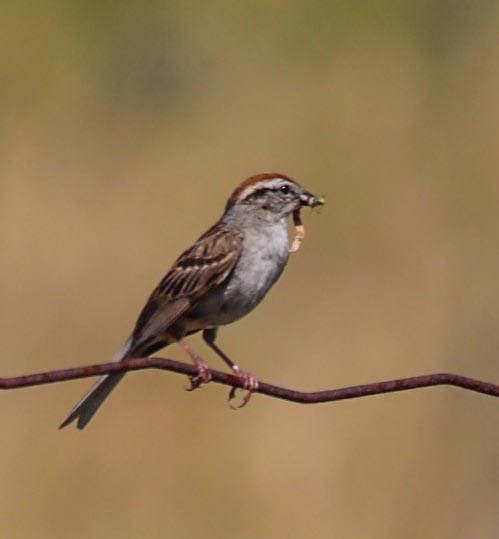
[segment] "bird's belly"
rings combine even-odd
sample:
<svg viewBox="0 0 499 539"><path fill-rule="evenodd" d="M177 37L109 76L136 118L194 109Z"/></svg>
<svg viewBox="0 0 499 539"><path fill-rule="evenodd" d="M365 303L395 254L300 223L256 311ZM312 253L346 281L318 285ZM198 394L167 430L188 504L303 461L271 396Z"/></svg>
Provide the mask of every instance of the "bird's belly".
<svg viewBox="0 0 499 539"><path fill-rule="evenodd" d="M258 256L240 260L231 276L217 287L190 310L185 319L185 326L190 330L226 325L243 317L256 307L279 277L283 270L287 260L287 249L276 259L274 252L273 257L265 256L264 252Z"/></svg>

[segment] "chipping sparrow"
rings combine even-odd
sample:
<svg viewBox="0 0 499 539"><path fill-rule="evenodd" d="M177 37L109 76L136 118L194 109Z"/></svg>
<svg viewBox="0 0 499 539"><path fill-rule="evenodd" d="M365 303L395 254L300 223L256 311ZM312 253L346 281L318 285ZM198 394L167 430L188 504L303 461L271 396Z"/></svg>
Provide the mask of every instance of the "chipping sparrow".
<svg viewBox="0 0 499 539"><path fill-rule="evenodd" d="M137 321L133 332L113 361L147 356L172 343L178 342L196 364L199 375L192 381L192 389L210 380L210 368L189 346L184 337L203 330L203 339L230 367L236 375L241 378L248 392L244 404L259 385L256 378L242 371L215 343L218 327L235 321L247 314L260 302L278 278L286 265L289 251L297 250L304 235L299 213L302 206L313 207L324 203L324 199L313 195L285 175L274 173L266 173L250 177L239 185L232 194L219 221L204 234L176 260L172 267L150 296ZM76 420L78 429L84 428L105 399L125 374L117 373L101 377L74 407L62 424L61 428ZM296 230L296 237L290 250L288 234L288 217L293 214Z"/></svg>

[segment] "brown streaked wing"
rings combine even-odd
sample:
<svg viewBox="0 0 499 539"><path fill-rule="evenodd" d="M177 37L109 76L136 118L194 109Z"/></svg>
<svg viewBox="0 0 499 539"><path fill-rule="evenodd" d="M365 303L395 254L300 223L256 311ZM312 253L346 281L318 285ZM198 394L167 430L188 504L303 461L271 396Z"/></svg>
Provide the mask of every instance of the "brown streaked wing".
<svg viewBox="0 0 499 539"><path fill-rule="evenodd" d="M212 227L178 258L172 267L153 292L141 313L137 322L133 337L135 342L142 343L153 339L165 331L186 311L192 306L209 290L215 287L223 281L234 267L240 255L242 244L242 234L227 227L221 223L217 223Z"/></svg>
<svg viewBox="0 0 499 539"><path fill-rule="evenodd" d="M137 351L149 346L153 342L163 335L167 328L189 308L191 304L187 298L180 298L163 304L152 298L150 298L143 309L137 322L133 335L133 349Z"/></svg>

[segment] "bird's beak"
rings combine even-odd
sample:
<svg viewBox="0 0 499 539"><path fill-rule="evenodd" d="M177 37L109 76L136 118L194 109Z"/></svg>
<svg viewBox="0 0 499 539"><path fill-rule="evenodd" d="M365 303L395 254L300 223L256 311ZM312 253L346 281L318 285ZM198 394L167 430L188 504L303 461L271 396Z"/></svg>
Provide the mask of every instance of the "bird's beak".
<svg viewBox="0 0 499 539"><path fill-rule="evenodd" d="M321 196L316 196L306 191L304 191L301 195L300 197L301 205L304 206L314 207L325 204L325 198Z"/></svg>

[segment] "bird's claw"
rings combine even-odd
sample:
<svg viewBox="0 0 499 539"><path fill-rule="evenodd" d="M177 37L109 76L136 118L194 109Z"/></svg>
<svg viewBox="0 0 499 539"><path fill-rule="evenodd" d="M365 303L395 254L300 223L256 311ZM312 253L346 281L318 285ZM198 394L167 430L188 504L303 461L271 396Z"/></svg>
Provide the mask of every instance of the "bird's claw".
<svg viewBox="0 0 499 539"><path fill-rule="evenodd" d="M235 406L232 402L236 395L237 390L240 387L233 386L230 391L228 399L228 403L231 408L235 410L242 408L248 403L253 393L258 390L259 384L257 378L250 374L246 372L242 371L238 369L233 369L234 375L242 382L243 388L246 392L241 404Z"/></svg>
<svg viewBox="0 0 499 539"><path fill-rule="evenodd" d="M195 376L191 375L193 376L188 376L188 378L190 385L189 387L185 387L185 390L189 392L193 391L201 386L202 382L199 376Z"/></svg>
<svg viewBox="0 0 499 539"><path fill-rule="evenodd" d="M211 371L207 363L199 358L197 362L196 360L197 375L193 375L189 376L190 387L185 387L186 391L193 391L198 388L203 384L209 383L212 379Z"/></svg>

